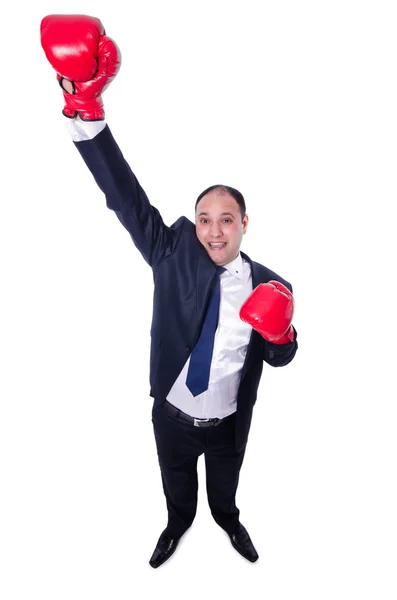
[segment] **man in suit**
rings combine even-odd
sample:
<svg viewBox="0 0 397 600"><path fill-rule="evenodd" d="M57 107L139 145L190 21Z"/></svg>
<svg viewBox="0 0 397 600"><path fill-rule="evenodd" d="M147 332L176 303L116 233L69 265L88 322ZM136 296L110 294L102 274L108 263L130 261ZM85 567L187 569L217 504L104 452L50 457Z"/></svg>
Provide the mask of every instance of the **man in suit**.
<svg viewBox="0 0 397 600"><path fill-rule="evenodd" d="M157 568L173 554L181 537L194 521L197 504L197 461L200 454L205 457L208 502L215 522L228 534L234 548L249 561L256 562L258 556L249 534L240 521L235 498L260 379L264 362L275 367L287 365L294 358L297 348L296 331L291 323L293 311L292 287L286 280L240 251L240 246L248 225L245 202L241 192L229 186L216 185L204 190L196 200L194 223L182 215L171 227L165 224L158 210L150 202L115 141L105 120L101 93L116 75L120 65L120 53L115 43L107 37L100 20L82 15L49 15L41 23L42 45L62 87L65 101L63 113L69 120L69 129L76 147L106 198L106 203L129 233L135 245L153 271L154 290L150 361L150 394L153 398L152 419L163 486L168 512L168 522L158 541L150 561L152 567Z"/></svg>

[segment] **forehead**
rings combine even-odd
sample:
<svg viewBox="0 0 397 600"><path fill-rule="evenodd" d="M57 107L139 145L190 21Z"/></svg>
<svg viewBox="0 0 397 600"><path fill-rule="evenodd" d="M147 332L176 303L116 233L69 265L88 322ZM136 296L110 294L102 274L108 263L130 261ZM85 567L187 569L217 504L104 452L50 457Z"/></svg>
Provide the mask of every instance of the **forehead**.
<svg viewBox="0 0 397 600"><path fill-rule="evenodd" d="M235 199L229 193L220 193L216 191L212 191L204 196L199 202L196 209L197 217L202 213L206 213L209 215L214 215L226 212L237 216L239 212L239 206Z"/></svg>

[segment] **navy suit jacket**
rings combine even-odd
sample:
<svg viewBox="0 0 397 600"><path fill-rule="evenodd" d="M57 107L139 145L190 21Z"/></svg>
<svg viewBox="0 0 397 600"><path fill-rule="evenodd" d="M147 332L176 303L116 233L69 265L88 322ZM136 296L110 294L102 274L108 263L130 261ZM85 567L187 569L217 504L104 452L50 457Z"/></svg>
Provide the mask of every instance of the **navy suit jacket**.
<svg viewBox="0 0 397 600"><path fill-rule="evenodd" d="M74 143L106 198L107 207L114 211L120 221L130 234L133 242L153 271L154 285L153 313L151 326L150 379L150 394L158 405L163 402L183 367L199 337L217 268L196 236L195 224L182 215L172 226L165 225L159 211L151 205L144 191L124 158L107 125L105 129L91 140ZM267 342L259 333L252 329L238 391L236 423L236 448L241 449L246 445L264 361L274 367L286 366L293 358L297 350L296 333L294 342L279 345ZM264 266L252 260L241 251L242 256L251 264L253 288L272 279L282 282L292 291L291 284Z"/></svg>

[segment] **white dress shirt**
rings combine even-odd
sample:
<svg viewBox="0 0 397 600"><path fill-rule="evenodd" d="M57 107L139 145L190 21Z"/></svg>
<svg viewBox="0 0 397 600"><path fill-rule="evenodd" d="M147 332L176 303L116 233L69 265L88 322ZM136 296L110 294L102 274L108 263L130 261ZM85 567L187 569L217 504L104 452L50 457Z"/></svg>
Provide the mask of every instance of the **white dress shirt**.
<svg viewBox="0 0 397 600"><path fill-rule="evenodd" d="M167 396L168 401L185 413L196 418L223 418L236 411L237 394L244 362L252 330L251 326L241 320L239 316L239 311L242 305L253 290L251 270L251 265L239 254L233 261L225 265L226 270L220 276L220 301L218 326L215 333L213 354L211 363L208 389L194 398L186 384L186 379L190 361L189 357ZM67 119L66 126L73 140L77 142L94 138L106 125L106 121L95 121L89 122L78 119Z"/></svg>
<svg viewBox="0 0 397 600"><path fill-rule="evenodd" d="M252 330L251 326L241 320L239 316L239 309L253 290L250 264L239 253L236 259L224 266L227 270L220 275L220 301L218 326L215 333L213 354L211 363L208 389L195 397L191 393L185 384L190 361L189 357L166 399L172 404L189 415L198 418L223 418L236 411L237 394L244 362Z"/></svg>

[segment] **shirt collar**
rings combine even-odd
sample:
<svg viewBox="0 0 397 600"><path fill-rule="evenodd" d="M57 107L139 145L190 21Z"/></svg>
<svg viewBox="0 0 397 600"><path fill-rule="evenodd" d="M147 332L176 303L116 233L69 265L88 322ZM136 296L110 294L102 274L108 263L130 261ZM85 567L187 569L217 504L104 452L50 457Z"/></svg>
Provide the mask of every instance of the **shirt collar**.
<svg viewBox="0 0 397 600"><path fill-rule="evenodd" d="M238 255L233 261L232 261L225 265L223 265L226 270L232 275L236 277L238 279L242 279L243 275L243 261L240 251Z"/></svg>

